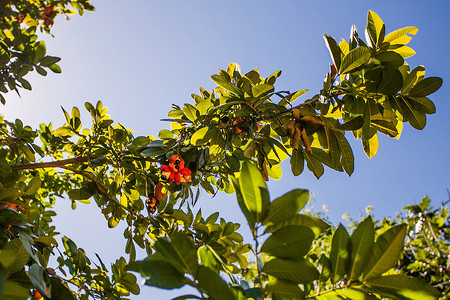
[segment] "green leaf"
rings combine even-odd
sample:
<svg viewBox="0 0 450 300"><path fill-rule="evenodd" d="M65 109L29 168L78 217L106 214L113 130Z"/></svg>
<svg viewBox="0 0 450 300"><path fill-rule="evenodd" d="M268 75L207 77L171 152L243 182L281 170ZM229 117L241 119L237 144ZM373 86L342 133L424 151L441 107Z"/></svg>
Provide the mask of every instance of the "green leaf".
<svg viewBox="0 0 450 300"><path fill-rule="evenodd" d="M413 109L428 114L432 114L436 112L436 108L433 102L426 97L411 97L411 96L406 98L411 105Z"/></svg>
<svg viewBox="0 0 450 300"><path fill-rule="evenodd" d="M11 280L7 280L4 287L3 291L0 296L0 300L22 300L29 299L29 295L30 293L29 289L25 288L20 284L16 282Z"/></svg>
<svg viewBox="0 0 450 300"><path fill-rule="evenodd" d="M385 37L384 42L389 42L391 45L396 44L401 41L401 38L407 34L415 35L418 31L418 28L416 27L406 27L394 31L390 33Z"/></svg>
<svg viewBox="0 0 450 300"><path fill-rule="evenodd" d="M244 95L242 91L238 89L235 85L232 84L230 78L226 78L223 72L222 75L212 75L211 78L218 86L222 87L231 92L241 97Z"/></svg>
<svg viewBox="0 0 450 300"><path fill-rule="evenodd" d="M241 173L239 179L239 183L240 187L244 187L241 191L243 199L248 210L251 213L255 216L255 221L258 223L262 221L266 215L270 205L269 201L269 197L266 185L263 177L259 169L255 165L247 161L243 163Z"/></svg>
<svg viewBox="0 0 450 300"><path fill-rule="evenodd" d="M252 94L254 98L260 97L260 96L269 94L270 93L274 91L274 89L273 85L265 84L259 84L252 87Z"/></svg>
<svg viewBox="0 0 450 300"><path fill-rule="evenodd" d="M304 153L304 157L307 163L307 168L311 171L312 171L316 178L318 179L322 176L324 172L324 168L321 162L315 158L312 154L309 154L306 150Z"/></svg>
<svg viewBox="0 0 450 300"><path fill-rule="evenodd" d="M351 131L360 129L363 125L364 123L364 119L362 116L358 116L342 124L340 124L334 127L334 129L347 131L349 130Z"/></svg>
<svg viewBox="0 0 450 300"><path fill-rule="evenodd" d="M29 183L26 189L25 190L24 194L27 195L33 195L39 188L41 184L41 181L39 177L33 177Z"/></svg>
<svg viewBox="0 0 450 300"><path fill-rule="evenodd" d="M365 293L366 292L360 291L352 288L348 288L346 289L337 289L336 292L337 294L345 299L358 300L378 300L379 298L373 295Z"/></svg>
<svg viewBox="0 0 450 300"><path fill-rule="evenodd" d="M407 226L404 223L391 228L380 236L372 248L369 257L369 259L363 270L363 282L371 278L379 276L394 266L403 250L404 238L405 238Z"/></svg>
<svg viewBox="0 0 450 300"><path fill-rule="evenodd" d="M197 255L200 262L200 265L203 266L207 267L214 271L218 270L217 269L217 262L213 252L206 246L201 246L197 251Z"/></svg>
<svg viewBox="0 0 450 300"><path fill-rule="evenodd" d="M379 93L381 93L385 95L393 95L400 91L403 85L403 77L400 71L392 66L389 65L382 69L381 81L378 85L377 89Z"/></svg>
<svg viewBox="0 0 450 300"><path fill-rule="evenodd" d="M34 56L33 64L37 64L38 63L45 57L46 51L46 46L44 41L40 41L38 42L37 42L35 47L34 50L35 51Z"/></svg>
<svg viewBox="0 0 450 300"><path fill-rule="evenodd" d="M71 135L72 134L72 130L70 128L66 127L62 127L58 128L58 129L54 131L54 135L57 136L61 136L59 137Z"/></svg>
<svg viewBox="0 0 450 300"><path fill-rule="evenodd" d="M24 246L20 239L13 239L4 246L0 253L0 263L3 267L6 273L6 278L9 278L13 274L22 270L24 266L29 260L30 256Z"/></svg>
<svg viewBox="0 0 450 300"><path fill-rule="evenodd" d="M342 50L340 48L334 39L328 35L323 35L326 45L330 53L333 63L336 67L337 70L339 70L341 65L341 60L343 56Z"/></svg>
<svg viewBox="0 0 450 300"><path fill-rule="evenodd" d="M343 57L340 69L340 73L345 74L345 73L349 73L367 63L371 56L371 52L370 48L366 47L362 46L364 47L359 47L352 50L349 53Z"/></svg>
<svg viewBox="0 0 450 300"><path fill-rule="evenodd" d="M442 296L438 290L420 279L399 274L397 275L390 275L373 278L366 281L364 285L369 287L371 291L390 297L415 300L428 300L437 299Z"/></svg>
<svg viewBox="0 0 450 300"><path fill-rule="evenodd" d="M378 150L379 144L378 137L376 133L373 136L368 139L363 137L361 139L364 151L367 156L367 157L371 158L375 156Z"/></svg>
<svg viewBox="0 0 450 300"><path fill-rule="evenodd" d="M374 128L378 131L391 137L396 137L399 133L396 126L391 122L383 120L371 120L370 126Z"/></svg>
<svg viewBox="0 0 450 300"><path fill-rule="evenodd" d="M174 232L170 237L170 239L166 238L159 238L155 243L154 247L159 254L168 262L170 263L179 270L194 275L196 272L198 266L196 249L195 249L193 241L183 232Z"/></svg>
<svg viewBox="0 0 450 300"><path fill-rule="evenodd" d="M351 248L351 255L349 269L349 280L351 281L357 279L361 274L364 266L368 258L368 254L372 248L374 241L374 228L372 218L369 216L362 222L358 225L352 234L350 238Z"/></svg>
<svg viewBox="0 0 450 300"><path fill-rule="evenodd" d="M172 289L181 287L185 284L183 280L184 280L184 276L171 264L165 261L156 260L152 260L147 258L141 264L141 273L143 277L149 278L145 284L147 285L154 286L165 289Z"/></svg>
<svg viewBox="0 0 450 300"><path fill-rule="evenodd" d="M280 229L275 232L266 240L262 246L260 251L264 252L276 257L281 258L298 258L303 257L307 254L310 249L313 240L315 236L312 230L304 226L288 226Z"/></svg>
<svg viewBox="0 0 450 300"><path fill-rule="evenodd" d="M405 46L398 48L392 50L399 54L404 58L407 58L412 56L416 53L412 48Z"/></svg>
<svg viewBox="0 0 450 300"><path fill-rule="evenodd" d="M55 64L52 64L48 66L49 69L55 73L61 73L62 71L59 65Z"/></svg>
<svg viewBox="0 0 450 300"><path fill-rule="evenodd" d="M375 48L383 42L385 33L385 26L383 22L379 16L374 12L369 10L367 19L368 25L368 30L372 40L374 41L374 48Z"/></svg>
<svg viewBox="0 0 450 300"><path fill-rule="evenodd" d="M288 260L277 258L271 260L265 264L262 270L263 272L279 279L287 280L299 284L306 284L311 282L319 278L319 273L312 263L302 258L294 260Z"/></svg>
<svg viewBox="0 0 450 300"><path fill-rule="evenodd" d="M304 159L303 154L301 150L295 150L295 148L292 152L292 154L290 160L291 169L294 176L298 176L299 175L303 172L304 166Z"/></svg>
<svg viewBox="0 0 450 300"><path fill-rule="evenodd" d="M255 219L256 217L254 213L249 211L243 197L239 183L238 179L234 177L232 177L232 182L234 187L237 200L240 208L246 218L251 231L253 231L255 227L256 221Z"/></svg>
<svg viewBox="0 0 450 300"><path fill-rule="evenodd" d="M385 51L378 53L375 58L380 61L383 65L388 65L396 69L403 65L404 61L403 57L399 54L393 51Z"/></svg>
<svg viewBox="0 0 450 300"><path fill-rule="evenodd" d="M32 264L28 271L28 276L33 285L34 285L41 295L47 295L46 286L44 279L44 277L43 268L39 265L35 263L33 264Z"/></svg>
<svg viewBox="0 0 450 300"><path fill-rule="evenodd" d="M235 154L232 153L231 155L227 155L225 159L228 165L232 171L237 172L240 170L240 162L238 158Z"/></svg>
<svg viewBox="0 0 450 300"><path fill-rule="evenodd" d="M195 146L199 146L203 144L208 141L205 139L204 139L209 129L208 127L204 127L194 132L194 133L191 137L191 144Z"/></svg>
<svg viewBox="0 0 450 300"><path fill-rule="evenodd" d="M233 293L231 289L228 285L220 276L210 269L203 266L199 266L197 275L198 283L202 288L206 290L207 294L213 299L220 300L232 300L237 298Z"/></svg>
<svg viewBox="0 0 450 300"><path fill-rule="evenodd" d="M344 135L345 134L339 133L341 132L332 131L335 135L336 136L339 148L342 155L341 159L341 163L345 171L348 175L352 174L354 170L354 158L352 150L349 144Z"/></svg>
<svg viewBox="0 0 450 300"><path fill-rule="evenodd" d="M174 137L174 136L173 132L169 130L163 129L162 131L161 129L158 135L158 138L162 140L167 139L173 139ZM135 143L136 139L132 142ZM141 138L145 138L147 137L143 137Z"/></svg>
<svg viewBox="0 0 450 300"><path fill-rule="evenodd" d="M268 282L266 286L266 290L273 293L275 295L276 299L303 299L304 297L304 292L300 289L298 285L293 283L285 280L274 278Z"/></svg>
<svg viewBox="0 0 450 300"><path fill-rule="evenodd" d="M54 277L50 277L51 293L52 300L76 300L75 296L73 294L68 287L67 287L63 284L59 278Z"/></svg>
<svg viewBox="0 0 450 300"><path fill-rule="evenodd" d="M80 188L82 189L73 189L67 192L68 195L71 200L77 200L79 201L84 200L88 200L91 196L92 198L93 194L89 189L85 188Z"/></svg>
<svg viewBox="0 0 450 300"><path fill-rule="evenodd" d="M304 226L309 228L313 231L315 235L317 235L323 232L331 226L320 219L309 215L295 215L294 217L288 218L283 222L277 223L266 228L266 232L273 232L281 228L291 225L297 225Z"/></svg>
<svg viewBox="0 0 450 300"><path fill-rule="evenodd" d="M396 106L400 107L400 111L404 117L404 119L408 121L412 127L416 129L421 130L425 127L426 123L426 116L424 112L417 111L417 110L413 108L413 105L407 97L403 96L398 96L400 97L392 97L392 98L395 102ZM415 102L414 105L418 105Z"/></svg>
<svg viewBox="0 0 450 300"><path fill-rule="evenodd" d="M197 119L197 109L191 105L189 104L185 104L183 107L183 112L188 119L193 122L195 122Z"/></svg>
<svg viewBox="0 0 450 300"><path fill-rule="evenodd" d="M324 254L322 254L318 261L318 266L320 266L320 273L319 282L324 283L329 279L332 271L331 268L331 262L329 258Z"/></svg>
<svg viewBox="0 0 450 300"><path fill-rule="evenodd" d="M415 84L415 85L411 90L410 89L409 96L416 97L422 97L427 96L435 92L441 87L442 83L443 82L441 78L437 77L429 77L422 80Z"/></svg>
<svg viewBox="0 0 450 300"><path fill-rule="evenodd" d="M60 61L62 59L58 57L49 56L45 56L45 57L41 59L40 64L40 66L45 67L47 67Z"/></svg>
<svg viewBox="0 0 450 300"><path fill-rule="evenodd" d="M349 237L348 233L345 228L341 225L339 225L334 234L332 240L330 256L332 274L331 272L331 282L335 283L344 277L346 269L347 260L349 256L348 245Z"/></svg>
<svg viewBox="0 0 450 300"><path fill-rule="evenodd" d="M262 224L266 225L271 224L277 224L285 221L298 214L303 208L309 200L309 191L301 189L296 189L287 193L276 199L270 204L270 208L266 216L262 222Z"/></svg>

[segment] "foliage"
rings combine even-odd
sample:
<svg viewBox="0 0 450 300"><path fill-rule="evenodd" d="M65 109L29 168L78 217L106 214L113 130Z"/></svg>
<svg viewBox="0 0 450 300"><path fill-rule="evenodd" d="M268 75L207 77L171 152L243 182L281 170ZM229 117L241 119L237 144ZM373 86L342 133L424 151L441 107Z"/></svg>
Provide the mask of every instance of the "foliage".
<svg viewBox="0 0 450 300"><path fill-rule="evenodd" d="M169 113L170 130L161 130L156 138L150 135L134 137L131 130L111 120L102 102L84 104L93 122L89 129L83 126L80 110L76 106L69 111L63 110L67 123L55 130L52 124L43 124L35 131L20 120L13 122L0 118L0 222L1 228L0 248L0 294L3 299L24 299L41 295L50 299L120 299L140 292L133 270L147 278L146 285L169 289L189 285L197 289L200 295L184 295L178 299L315 298L393 298L434 299L441 294L428 283L435 284L446 294L448 288L445 275L430 272L416 263L424 261L432 266L443 266L446 258L446 212L423 232L428 245L404 240L411 226L400 219L378 229L370 216L358 224L350 235L343 225L335 229L322 219L300 212L309 200L309 191L297 189L271 201L265 182L270 178L280 179L282 174L280 163L289 158L292 174L301 175L305 165L319 179L324 172L324 166L351 175L354 169L353 152L344 132L351 131L354 137L361 140L365 152L370 158L377 153L379 133L398 138L405 121L417 129L424 129L427 115L435 112L434 104L427 97L441 87L442 81L438 76L425 78L423 65L410 70L405 59L415 53L407 45L418 28L406 27L385 35L385 25L376 13L369 11L365 43L360 39L354 27L349 41L342 40L339 44L327 34L324 38L333 62L319 93L299 104L294 101L307 92L304 88L295 92L276 91L274 86L281 70L263 79L256 69L244 74L235 62L210 78L218 85L211 93L202 88L192 104L174 105ZM46 75L45 67L59 73L58 58L46 56L45 43L37 42L36 27L48 33L57 14L70 14L69 4L80 12L94 9L87 1L10 1L0 10L2 17L2 92L32 87L23 77L31 70ZM108 270L100 258L96 264L68 237L62 237L63 253L59 250L51 220L55 199L67 195L76 209L77 201L87 203L93 198L111 228L124 221L127 225L124 234L128 259L120 258ZM212 195L220 191L235 194L253 236L253 244L245 243L238 231L240 224L226 221L216 213L206 217L192 211L202 190ZM409 210L426 219L428 207L422 204ZM147 250L148 257L142 261L136 261L136 246ZM441 254L437 263L427 255L431 248ZM52 268L50 257L58 252L57 267ZM38 154L44 162L37 162Z"/></svg>

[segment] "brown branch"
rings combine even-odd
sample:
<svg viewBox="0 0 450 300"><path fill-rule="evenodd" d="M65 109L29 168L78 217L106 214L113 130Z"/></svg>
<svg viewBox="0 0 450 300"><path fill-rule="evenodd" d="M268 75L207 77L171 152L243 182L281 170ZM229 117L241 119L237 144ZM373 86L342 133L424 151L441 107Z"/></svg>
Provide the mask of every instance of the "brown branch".
<svg viewBox="0 0 450 300"><path fill-rule="evenodd" d="M50 168L61 167L70 164L78 164L91 161L92 160L98 158L98 157L83 156L79 156L79 157L49 162L22 164L12 165L10 166L12 170L31 170L43 168Z"/></svg>

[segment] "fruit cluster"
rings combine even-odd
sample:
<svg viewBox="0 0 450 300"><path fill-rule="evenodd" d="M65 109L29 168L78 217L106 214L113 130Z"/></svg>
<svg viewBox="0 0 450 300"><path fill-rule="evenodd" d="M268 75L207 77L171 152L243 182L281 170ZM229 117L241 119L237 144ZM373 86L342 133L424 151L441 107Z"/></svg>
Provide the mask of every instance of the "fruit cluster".
<svg viewBox="0 0 450 300"><path fill-rule="evenodd" d="M191 171L187 168L184 167L185 163L183 159L176 155L173 155L169 160L169 165L161 165L161 179L166 182L171 183L174 181L178 184L189 182L191 179Z"/></svg>

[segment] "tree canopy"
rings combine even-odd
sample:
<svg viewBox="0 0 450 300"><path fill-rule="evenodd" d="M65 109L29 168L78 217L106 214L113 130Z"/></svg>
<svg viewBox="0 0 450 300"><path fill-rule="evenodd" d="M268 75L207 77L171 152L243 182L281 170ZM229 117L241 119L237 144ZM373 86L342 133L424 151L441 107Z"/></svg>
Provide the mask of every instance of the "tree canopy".
<svg viewBox="0 0 450 300"><path fill-rule="evenodd" d="M243 72L236 62L210 77L217 86L210 92L201 87L190 103L173 104L166 120L171 128L160 130L158 135L134 136L132 130L112 120L102 102L86 103L84 109L91 115L91 125L83 125L79 107L62 108L66 123L59 127L43 123L35 130L20 120L10 121L1 115L0 132L0 189L2 238L0 255L2 299L48 298L53 299L121 299L141 291L136 279L136 272L146 278L146 285L169 289L189 285L197 290L197 294L182 296L178 299L314 298L321 299L336 298L340 299L381 298L434 299L448 292L448 260L447 211L444 207L433 211L426 197L419 205L407 207L411 214L392 221L374 222L371 215L347 228L341 225L334 229L323 217L300 212L311 199L308 190L296 189L271 200L265 181L282 177L282 161L288 161L293 175L311 172L319 179L327 169L352 174L355 168L352 148L347 140L353 137L360 140L367 157L375 156L379 148L378 135L399 138L404 124L420 130L426 126L427 115L435 113L435 106L429 97L442 86L442 78L425 76L425 68L409 66L406 60L415 53L408 44L417 31L417 27L406 27L387 33L384 22L375 12L369 11L363 41L353 25L349 40L337 41L328 34L323 37L331 57L330 67L319 93L305 100L306 89L279 91L275 86L280 70L265 78L255 69ZM1 101L6 104L9 92L32 88L25 75L34 71L45 77L48 70L59 73L59 58L47 55L45 43L36 35L38 30L49 33L57 15L94 10L88 1L32 2L6 1L1 11ZM58 249L57 228L51 225L56 198L66 196L71 199L73 209L81 202L95 201L110 228L122 222L127 224L125 233L127 258L121 257L108 268L99 257L91 258L69 238L64 236ZM192 211L201 193L215 194L221 191L235 195L254 240L246 242L238 231L241 225L219 218L219 212L207 216ZM136 261L136 247L146 250L148 258Z"/></svg>

